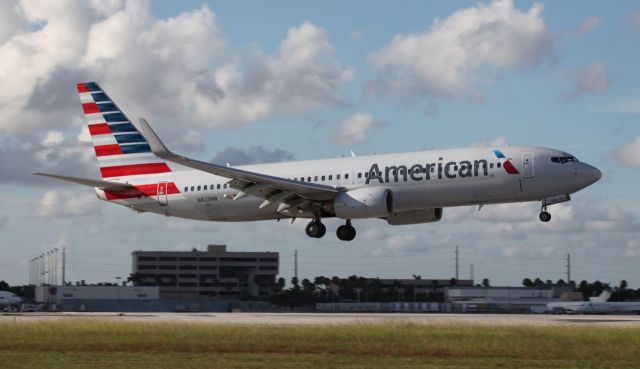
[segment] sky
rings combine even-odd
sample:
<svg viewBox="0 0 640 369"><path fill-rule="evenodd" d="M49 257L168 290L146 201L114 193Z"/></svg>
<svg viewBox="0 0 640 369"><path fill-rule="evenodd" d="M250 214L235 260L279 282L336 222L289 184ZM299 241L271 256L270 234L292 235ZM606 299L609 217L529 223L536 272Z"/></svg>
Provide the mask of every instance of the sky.
<svg viewBox="0 0 640 369"><path fill-rule="evenodd" d="M599 280L616 285L624 278L632 288L640 288L640 111L640 6L637 2L553 1L322 1L81 1L0 1L0 261L0 279L16 285L29 282L28 260L52 248L67 248L67 280L112 281L130 274L132 250L185 250L226 243L233 250L267 250L280 252L282 276L289 280L293 274L293 252L298 249L300 277L357 275L386 278L450 278L455 275L454 249L460 249L460 278L469 278L472 263L476 282L488 277L493 285L520 285L523 278L566 279L566 255L571 254L572 280ZM478 145L535 145L562 149L603 170L603 179L573 196L572 202L551 206L552 222L543 225L538 219L539 203L447 208L439 223L393 227L380 220L354 221L359 236L350 243L339 241L333 233L340 221L327 218L328 235L318 240L304 235L305 222L215 223L176 219L135 212L97 200L91 189L32 176L34 171L98 178L98 170L74 84L85 81L98 81L129 117L146 117L174 151L203 160L234 165L332 157L350 154L385 153Z"/></svg>

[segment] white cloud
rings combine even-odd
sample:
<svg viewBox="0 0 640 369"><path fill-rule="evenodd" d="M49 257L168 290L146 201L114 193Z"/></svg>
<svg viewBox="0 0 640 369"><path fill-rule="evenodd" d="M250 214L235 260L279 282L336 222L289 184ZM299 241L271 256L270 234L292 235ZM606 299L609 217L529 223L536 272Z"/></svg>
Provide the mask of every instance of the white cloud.
<svg viewBox="0 0 640 369"><path fill-rule="evenodd" d="M631 257L636 257L640 256L640 240L634 239L628 241L626 245L626 253L625 251L626 256Z"/></svg>
<svg viewBox="0 0 640 369"><path fill-rule="evenodd" d="M62 132L58 131L49 131L43 140L42 143L43 146L48 147L60 145L64 140L64 136Z"/></svg>
<svg viewBox="0 0 640 369"><path fill-rule="evenodd" d="M619 161L624 164L632 166L640 167L640 135L632 141L626 144L619 148L616 152L616 156Z"/></svg>
<svg viewBox="0 0 640 369"><path fill-rule="evenodd" d="M336 129L334 132L333 139L334 143L341 145L360 144L366 141L366 136L370 129L374 127L378 124L375 118L372 114L359 112L361 113L355 113L343 120L341 124Z"/></svg>
<svg viewBox="0 0 640 369"><path fill-rule="evenodd" d="M3 37L8 40L0 45L0 80L12 89L0 89L0 132L36 132L43 127L54 129L69 125L72 117L79 115L80 111L74 84L84 80L97 80L132 118L142 113L163 123L160 130L175 132L185 125L175 125L176 120L206 128L249 123L276 114L297 113L322 104L342 104L337 96L342 85L352 79L354 72L338 63L324 29L306 22L289 30L275 55L266 54L256 47L247 60L231 54L213 13L207 6L166 19L157 19L150 14L148 1L77 2L69 0L51 2L41 0L16 3L4 3L0 8L0 19L18 19L13 23L0 21L0 41Z"/></svg>
<svg viewBox="0 0 640 369"><path fill-rule="evenodd" d="M99 213L101 209L99 201L94 194L86 190L80 191L64 191L52 190L45 193L39 201L33 205L33 214L39 217L43 217L47 218L52 217L58 218L65 217L82 216Z"/></svg>
<svg viewBox="0 0 640 369"><path fill-rule="evenodd" d="M595 16L591 16L586 18L585 18L582 23L580 29L580 33L586 33L592 30L601 24L601 19Z"/></svg>
<svg viewBox="0 0 640 369"><path fill-rule="evenodd" d="M0 3L0 45L1 45L16 35L27 30L28 24L22 13L17 0L5 0Z"/></svg>
<svg viewBox="0 0 640 369"><path fill-rule="evenodd" d="M436 19L429 29L420 33L395 35L389 46L372 56L371 60L374 65L386 73L381 80L373 84L372 90L389 89L405 95L418 94L434 97L445 97L465 95L478 95L477 83L489 79L491 74L514 67L537 64L550 54L553 41L541 16L543 5L535 4L527 11L519 11L510 0L497 0L458 11L444 19Z"/></svg>
<svg viewBox="0 0 640 369"><path fill-rule="evenodd" d="M611 83L606 73L604 65L600 63L597 63L592 65L580 68L576 70L574 75L575 81L575 85L574 90L569 93L566 97L569 99L574 99L588 93L600 93L606 90Z"/></svg>

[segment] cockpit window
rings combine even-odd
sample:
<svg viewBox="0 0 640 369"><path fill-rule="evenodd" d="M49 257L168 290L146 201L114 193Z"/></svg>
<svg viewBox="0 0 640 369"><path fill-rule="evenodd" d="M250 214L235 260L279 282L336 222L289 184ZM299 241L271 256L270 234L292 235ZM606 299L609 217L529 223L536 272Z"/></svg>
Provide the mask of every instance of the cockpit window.
<svg viewBox="0 0 640 369"><path fill-rule="evenodd" d="M573 162L578 162L578 161L575 157L571 156L563 156L561 157L551 157L551 161L555 163L566 164L564 163Z"/></svg>

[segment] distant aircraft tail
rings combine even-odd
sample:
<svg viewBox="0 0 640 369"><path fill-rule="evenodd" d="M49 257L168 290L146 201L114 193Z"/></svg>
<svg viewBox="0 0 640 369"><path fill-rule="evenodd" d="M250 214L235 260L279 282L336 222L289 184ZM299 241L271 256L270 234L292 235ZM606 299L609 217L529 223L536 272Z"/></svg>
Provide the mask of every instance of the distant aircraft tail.
<svg viewBox="0 0 640 369"><path fill-rule="evenodd" d="M113 101L95 81L76 84L100 169L102 178L111 180L125 178L134 182L148 182L147 177L151 176L161 178L170 176L172 171L168 164L162 159L153 154L146 139L140 133L137 129Z"/></svg>
<svg viewBox="0 0 640 369"><path fill-rule="evenodd" d="M611 295L611 291L607 290L603 290L601 294L599 296L595 297L591 297L588 299L592 302L607 302Z"/></svg>

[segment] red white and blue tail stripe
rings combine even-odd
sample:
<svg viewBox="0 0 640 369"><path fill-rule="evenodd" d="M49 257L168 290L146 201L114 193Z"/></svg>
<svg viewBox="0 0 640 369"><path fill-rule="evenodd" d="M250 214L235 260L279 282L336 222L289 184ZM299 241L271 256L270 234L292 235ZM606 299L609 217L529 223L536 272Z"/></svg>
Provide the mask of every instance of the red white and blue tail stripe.
<svg viewBox="0 0 640 369"><path fill-rule="evenodd" d="M99 163L102 178L109 179L136 176L161 175L165 177L171 173L171 169L164 160L153 154L146 140L137 129L99 85L94 82L77 83L77 88L94 147L95 153Z"/></svg>

